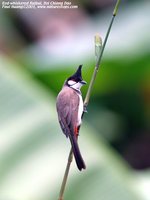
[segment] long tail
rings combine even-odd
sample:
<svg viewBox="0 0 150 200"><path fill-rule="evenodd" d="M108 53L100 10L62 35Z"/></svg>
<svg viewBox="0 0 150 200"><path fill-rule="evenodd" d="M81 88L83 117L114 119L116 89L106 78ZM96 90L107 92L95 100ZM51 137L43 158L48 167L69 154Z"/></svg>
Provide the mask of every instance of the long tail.
<svg viewBox="0 0 150 200"><path fill-rule="evenodd" d="M71 143L73 151L73 152L77 166L80 171L83 169L86 169L86 166L80 152L76 137L74 136L69 136Z"/></svg>

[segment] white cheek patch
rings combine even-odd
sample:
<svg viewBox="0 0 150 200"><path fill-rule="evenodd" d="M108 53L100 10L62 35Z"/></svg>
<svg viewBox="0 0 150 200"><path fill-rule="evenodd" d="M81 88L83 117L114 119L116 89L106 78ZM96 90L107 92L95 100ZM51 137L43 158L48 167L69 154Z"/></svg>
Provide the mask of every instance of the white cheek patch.
<svg viewBox="0 0 150 200"><path fill-rule="evenodd" d="M70 86L76 84L76 82L72 80L69 80L68 83Z"/></svg>
<svg viewBox="0 0 150 200"><path fill-rule="evenodd" d="M82 85L82 84L78 82L78 83L73 84L75 85L69 86L77 90L81 90L80 89Z"/></svg>

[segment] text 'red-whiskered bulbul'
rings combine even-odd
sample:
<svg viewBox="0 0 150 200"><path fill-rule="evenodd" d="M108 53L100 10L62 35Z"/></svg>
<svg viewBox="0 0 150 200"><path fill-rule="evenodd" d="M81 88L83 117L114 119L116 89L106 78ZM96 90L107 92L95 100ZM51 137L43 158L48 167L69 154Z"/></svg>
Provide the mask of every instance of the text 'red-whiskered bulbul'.
<svg viewBox="0 0 150 200"><path fill-rule="evenodd" d="M58 95L56 104L58 115L59 122L62 130L65 135L70 139L74 156L75 158L78 169L81 170L86 168L85 164L80 152L78 144L78 139L79 129L81 124L83 111L83 104L82 95L80 89L80 87L87 83L82 79L81 71L82 65L80 65L77 70L75 74L74 74L66 80L62 88L62 89Z"/></svg>

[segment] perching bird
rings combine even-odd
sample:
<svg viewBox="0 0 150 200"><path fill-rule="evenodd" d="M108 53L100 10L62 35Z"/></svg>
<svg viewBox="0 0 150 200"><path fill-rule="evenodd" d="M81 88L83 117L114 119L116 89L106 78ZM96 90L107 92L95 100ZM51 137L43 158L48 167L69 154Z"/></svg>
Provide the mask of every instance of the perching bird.
<svg viewBox="0 0 150 200"><path fill-rule="evenodd" d="M78 144L78 139L79 129L81 124L83 111L83 104L82 95L80 89L80 87L87 83L82 79L81 71L82 65L80 65L77 70L75 74L74 74L66 80L62 88L62 89L58 95L56 104L58 115L59 122L62 130L66 137L69 137L72 147L73 152L76 162L78 169L81 170L86 168L85 164L80 152Z"/></svg>

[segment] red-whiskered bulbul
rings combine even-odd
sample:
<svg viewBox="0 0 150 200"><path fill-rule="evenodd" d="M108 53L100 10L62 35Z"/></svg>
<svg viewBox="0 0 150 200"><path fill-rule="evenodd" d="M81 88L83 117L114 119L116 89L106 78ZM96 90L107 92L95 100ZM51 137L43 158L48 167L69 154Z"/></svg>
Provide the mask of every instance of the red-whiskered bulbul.
<svg viewBox="0 0 150 200"><path fill-rule="evenodd" d="M72 147L73 152L76 162L78 169L81 170L86 168L85 164L80 152L77 140L78 138L79 129L81 124L82 117L83 111L83 104L82 95L80 89L80 87L87 83L82 79L82 76L81 71L82 65L80 65L75 73L66 80L61 91L60 92L57 97L56 108L57 106L58 117L61 128L66 137L69 137Z"/></svg>

